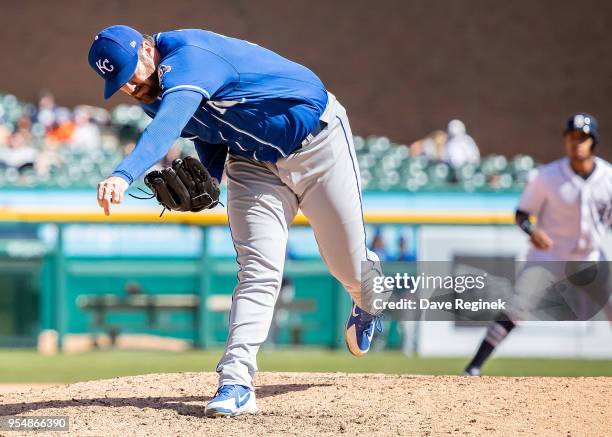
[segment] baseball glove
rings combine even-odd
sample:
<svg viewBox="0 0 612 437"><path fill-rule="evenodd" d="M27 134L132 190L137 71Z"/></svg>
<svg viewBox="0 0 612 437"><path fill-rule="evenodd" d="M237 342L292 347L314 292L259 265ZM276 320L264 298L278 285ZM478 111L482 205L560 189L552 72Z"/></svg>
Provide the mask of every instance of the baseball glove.
<svg viewBox="0 0 612 437"><path fill-rule="evenodd" d="M172 166L149 172L144 179L145 184L149 187L161 205L166 209L178 211L188 211L195 212L214 207L219 203L220 190L217 182L198 159L189 156L183 159L176 159L172 162Z"/></svg>

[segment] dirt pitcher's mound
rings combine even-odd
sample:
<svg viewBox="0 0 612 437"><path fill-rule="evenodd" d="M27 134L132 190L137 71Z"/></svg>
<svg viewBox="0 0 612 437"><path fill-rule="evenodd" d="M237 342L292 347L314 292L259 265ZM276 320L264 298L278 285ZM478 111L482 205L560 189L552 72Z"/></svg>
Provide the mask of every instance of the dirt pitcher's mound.
<svg viewBox="0 0 612 437"><path fill-rule="evenodd" d="M69 415L71 435L104 436L150 435L171 436L330 435L484 435L608 435L612 427L612 378L532 378L399 376L372 374L347 374L263 373L258 376L256 394L261 413L253 416L211 419L203 417L204 404L216 389L216 375L209 373L185 373L181 374L159 374L88 382L0 395L0 415Z"/></svg>

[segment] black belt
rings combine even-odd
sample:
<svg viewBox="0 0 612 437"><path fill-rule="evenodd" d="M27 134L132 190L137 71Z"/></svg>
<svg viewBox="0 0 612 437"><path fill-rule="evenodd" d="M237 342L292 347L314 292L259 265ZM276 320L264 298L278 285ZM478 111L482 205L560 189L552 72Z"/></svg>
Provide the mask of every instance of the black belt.
<svg viewBox="0 0 612 437"><path fill-rule="evenodd" d="M291 153L294 153L298 151L304 146L308 144L320 133L327 127L328 123L325 122L319 119L318 123L313 129L306 137Z"/></svg>
<svg viewBox="0 0 612 437"><path fill-rule="evenodd" d="M327 127L327 123L321 120L320 119L318 123L315 127L306 138L307 139L316 137L317 135Z"/></svg>

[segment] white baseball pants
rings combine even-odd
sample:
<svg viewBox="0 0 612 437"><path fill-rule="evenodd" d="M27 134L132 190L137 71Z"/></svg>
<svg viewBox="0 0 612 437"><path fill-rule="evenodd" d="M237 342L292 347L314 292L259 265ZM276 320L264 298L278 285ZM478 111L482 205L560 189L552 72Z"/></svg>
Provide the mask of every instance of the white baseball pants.
<svg viewBox="0 0 612 437"><path fill-rule="evenodd" d="M334 277L338 279L359 306L361 299L361 262L367 260L378 261L377 255L367 250L361 203L359 172L349 124L344 107L330 94L325 112L320 118L329 125L308 144L295 153L274 163L265 163L230 155L226 165L226 173L228 180L228 211L230 228L239 266L238 283L234 291L230 315L228 339L224 353L217 367L220 385L237 384L252 387L253 378L257 369L256 356L261 344L266 340L271 323L275 302L281 285L289 228L299 208L309 220L322 257Z"/></svg>

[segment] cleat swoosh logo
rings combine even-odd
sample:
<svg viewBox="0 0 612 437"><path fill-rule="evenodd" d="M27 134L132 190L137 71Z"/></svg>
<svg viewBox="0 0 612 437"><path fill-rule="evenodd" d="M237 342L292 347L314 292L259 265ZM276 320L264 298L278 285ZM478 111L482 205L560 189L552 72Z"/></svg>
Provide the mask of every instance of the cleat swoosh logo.
<svg viewBox="0 0 612 437"><path fill-rule="evenodd" d="M239 394L237 405L240 406L244 405L249 398L250 396L250 391L247 391L244 395L240 396Z"/></svg>
<svg viewBox="0 0 612 437"><path fill-rule="evenodd" d="M352 311L352 315L353 317L357 317L359 316L356 312L356 306L353 306Z"/></svg>

